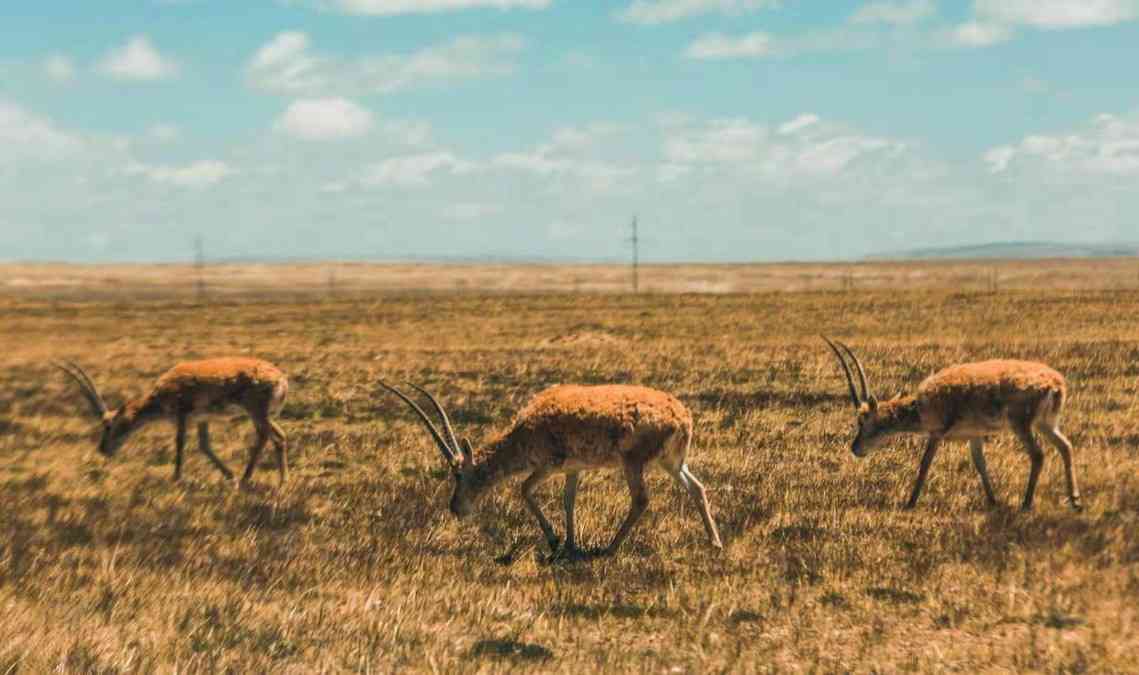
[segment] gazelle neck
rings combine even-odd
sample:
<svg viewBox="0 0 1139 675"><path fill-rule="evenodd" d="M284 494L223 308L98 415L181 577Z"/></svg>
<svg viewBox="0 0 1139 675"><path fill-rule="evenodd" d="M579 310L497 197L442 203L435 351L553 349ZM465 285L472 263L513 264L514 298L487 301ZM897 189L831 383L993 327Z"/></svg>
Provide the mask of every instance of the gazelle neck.
<svg viewBox="0 0 1139 675"><path fill-rule="evenodd" d="M923 431L921 423L920 408L917 399L913 396L904 396L879 403L877 412L879 426L884 429L888 429L895 433L919 433Z"/></svg>
<svg viewBox="0 0 1139 675"><path fill-rule="evenodd" d="M515 451L515 440L510 436L503 436L487 444L475 458L473 466L468 473L469 487L473 495L477 495L491 488L500 482L529 468L524 454Z"/></svg>
<svg viewBox="0 0 1139 675"><path fill-rule="evenodd" d="M165 412L157 398L151 394L129 400L122 407L119 414L131 431L137 430L155 420L165 416Z"/></svg>

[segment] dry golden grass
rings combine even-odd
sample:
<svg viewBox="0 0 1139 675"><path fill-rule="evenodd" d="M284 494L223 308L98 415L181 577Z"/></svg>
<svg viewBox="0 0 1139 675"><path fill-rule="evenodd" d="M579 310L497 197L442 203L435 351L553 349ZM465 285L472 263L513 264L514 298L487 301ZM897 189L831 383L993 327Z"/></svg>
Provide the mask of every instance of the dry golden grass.
<svg viewBox="0 0 1139 675"><path fill-rule="evenodd" d="M82 672L623 671L638 672L1028 670L1054 672L1139 671L1139 291L983 292L930 291L729 295L377 295L330 301L226 299L207 306L140 299L0 299L0 672ZM515 542L541 539L511 483L483 503L479 518L459 523L446 510L450 484L435 450L399 401L376 391L378 377L417 381L441 393L459 427L477 442L541 388L557 382L636 382L674 392L692 409L697 424L691 468L705 482L727 547L721 555L706 549L696 512L663 472L650 473L651 509L617 558L547 565L533 548L508 567L493 562ZM1076 447L1076 466L1088 510L1073 515L1064 502L1061 462L1050 448L1034 514L1017 513L1029 462L1010 437L990 445L989 466L1007 509L987 510L965 447L951 443L941 451L917 511L900 510L916 470L919 441L902 439L862 461L850 457L851 415L834 359L816 334L825 331L851 342L870 368L880 395L913 386L943 364L999 356L1045 360L1067 375L1073 394L1062 425ZM230 490L200 453L190 452L183 483L171 484L173 428L159 424L140 433L110 462L94 454L94 435L79 396L46 359L66 356L84 363L111 400L141 391L177 360L221 354L257 354L285 368L293 385L281 420L292 441L293 481L280 492L268 457L253 491ZM626 490L617 475L587 475L577 508L584 544L604 543L626 509ZM213 423L214 446L232 467L244 459L248 423ZM547 511L560 526L560 480L545 489Z"/></svg>
<svg viewBox="0 0 1139 675"><path fill-rule="evenodd" d="M110 265L0 264L0 293L11 296L117 300L195 298L199 278L212 297L310 297L314 295L350 298L385 292L431 292L478 291L492 293L549 292L625 293L631 290L630 268L623 264L544 265L538 264L335 263L217 264L198 270L189 265L165 264ZM994 290L1026 289L1107 290L1139 289L1139 260L1128 258L1001 261L971 260L904 262L643 265L640 271L640 290L650 293L743 293L777 291L863 290L888 289L901 285L911 289Z"/></svg>

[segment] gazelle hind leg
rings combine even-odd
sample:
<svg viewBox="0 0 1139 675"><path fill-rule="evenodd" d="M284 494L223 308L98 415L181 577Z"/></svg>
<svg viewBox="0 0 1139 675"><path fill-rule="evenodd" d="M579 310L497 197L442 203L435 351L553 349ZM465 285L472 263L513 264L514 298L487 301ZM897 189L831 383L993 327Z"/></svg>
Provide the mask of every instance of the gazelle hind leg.
<svg viewBox="0 0 1139 675"><path fill-rule="evenodd" d="M1039 427L1040 432L1055 446L1063 461L1065 470L1069 501L1072 508L1077 511L1082 510L1081 498L1074 472L1072 458L1072 444L1060 431L1056 425L1046 425Z"/></svg>
<svg viewBox="0 0 1139 675"><path fill-rule="evenodd" d="M1015 433L1021 441L1029 456L1031 464L1024 499L1021 507L1023 511L1029 511L1033 508L1035 490L1044 462L1044 454L1032 433L1031 427L1027 424L1018 424L1015 428Z"/></svg>
<svg viewBox="0 0 1139 675"><path fill-rule="evenodd" d="M279 482L281 486L285 485L288 479L287 447L288 443L286 434L284 432L276 422L270 421L269 424L271 439L274 446L278 466L279 476Z"/></svg>
<svg viewBox="0 0 1139 675"><path fill-rule="evenodd" d="M625 460L624 471L630 494L630 509L610 544L603 552L607 555L611 555L617 551L630 532L647 509L649 501L647 489L644 480L644 463L634 460Z"/></svg>
<svg viewBox="0 0 1139 675"><path fill-rule="evenodd" d="M255 470L261 454L270 437L270 432L268 427L263 425L258 425L256 431L256 438L254 444L250 450L249 459L242 476L241 483L245 484L249 483Z"/></svg>
<svg viewBox="0 0 1139 675"><path fill-rule="evenodd" d="M984 440L978 438L970 440L970 449L973 463L979 475L988 505L992 508L998 504L990 479L984 454Z"/></svg>
<svg viewBox="0 0 1139 675"><path fill-rule="evenodd" d="M565 516L565 542L564 547L567 552L573 553L577 550L575 519L574 513L576 497L580 478L578 472L566 473L563 501Z"/></svg>

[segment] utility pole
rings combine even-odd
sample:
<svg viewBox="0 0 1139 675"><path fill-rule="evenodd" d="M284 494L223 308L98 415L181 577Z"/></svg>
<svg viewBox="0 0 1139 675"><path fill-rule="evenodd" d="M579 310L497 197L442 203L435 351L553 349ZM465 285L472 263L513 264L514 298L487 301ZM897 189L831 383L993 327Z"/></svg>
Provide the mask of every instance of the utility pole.
<svg viewBox="0 0 1139 675"><path fill-rule="evenodd" d="M640 244L638 220L635 214L631 223L632 235L630 241L632 245L632 286L634 295L639 292L639 242Z"/></svg>
<svg viewBox="0 0 1139 675"><path fill-rule="evenodd" d="M195 284L196 292L199 301L204 301L206 292L204 276L205 261L204 244L203 237L199 234L195 239L195 258L194 267L196 275L196 280Z"/></svg>

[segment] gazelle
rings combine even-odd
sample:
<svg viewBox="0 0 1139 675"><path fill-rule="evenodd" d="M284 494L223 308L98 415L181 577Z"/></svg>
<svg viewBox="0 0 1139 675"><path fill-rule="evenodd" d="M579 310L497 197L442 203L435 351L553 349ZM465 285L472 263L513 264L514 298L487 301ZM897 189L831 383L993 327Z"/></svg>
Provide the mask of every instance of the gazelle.
<svg viewBox="0 0 1139 675"><path fill-rule="evenodd" d="M665 392L637 386L554 386L536 395L518 415L510 429L492 439L477 457L467 439L458 442L445 410L430 393L415 384L410 385L428 398L443 423L445 438L418 404L394 387L379 383L407 403L421 420L453 472L455 487L449 508L456 517L468 516L477 498L512 475L529 473L520 488L524 503L536 519L550 547L556 555L578 556L573 510L581 472L603 468L622 468L631 498L630 509L603 555L615 553L648 507L649 499L643 475L646 466L655 462L689 493L699 512L711 547L723 548L703 485L693 476L685 463L692 435L692 416L681 402ZM556 474L565 474L564 504L566 534L561 552L558 538L535 498L534 490Z"/></svg>
<svg viewBox="0 0 1139 675"><path fill-rule="evenodd" d="M283 405L288 389L287 378L281 370L266 361L249 358L218 358L179 364L159 377L149 394L127 401L119 409L109 410L93 382L83 369L71 362L58 362L54 364L70 376L79 386L93 413L102 422L102 434L97 451L110 458L131 434L147 424L158 419L171 419L176 423L174 481L180 480L188 420L193 416L221 412L228 407L240 407L247 412L256 430L256 437L241 482L250 481L263 447L271 440L275 448L281 485L287 481L287 439L280 427L270 419ZM198 422L199 449L229 481L234 475L210 449L207 420Z"/></svg>
<svg viewBox="0 0 1139 675"><path fill-rule="evenodd" d="M1038 478L1043 466L1044 454L1032 433L1038 430L1058 451L1064 463L1069 501L1073 509L1080 510L1081 504L1072 464L1072 445L1059 429L1059 420L1066 398L1066 381L1060 373L1043 363L1012 360L994 360L950 366L928 377L918 386L916 394L879 402L870 391L863 366L850 348L840 342L836 344L824 336L844 371L857 418L858 430L852 446L854 456L862 457L891 435L902 433L926 434L927 442L907 508L915 508L938 447L943 440L968 440L970 445L972 460L979 475L986 500L990 506L997 505L983 452L985 438L1010 428L1027 450L1031 464L1022 510L1031 510ZM848 355L858 373L862 396L856 391L851 370L839 347Z"/></svg>

